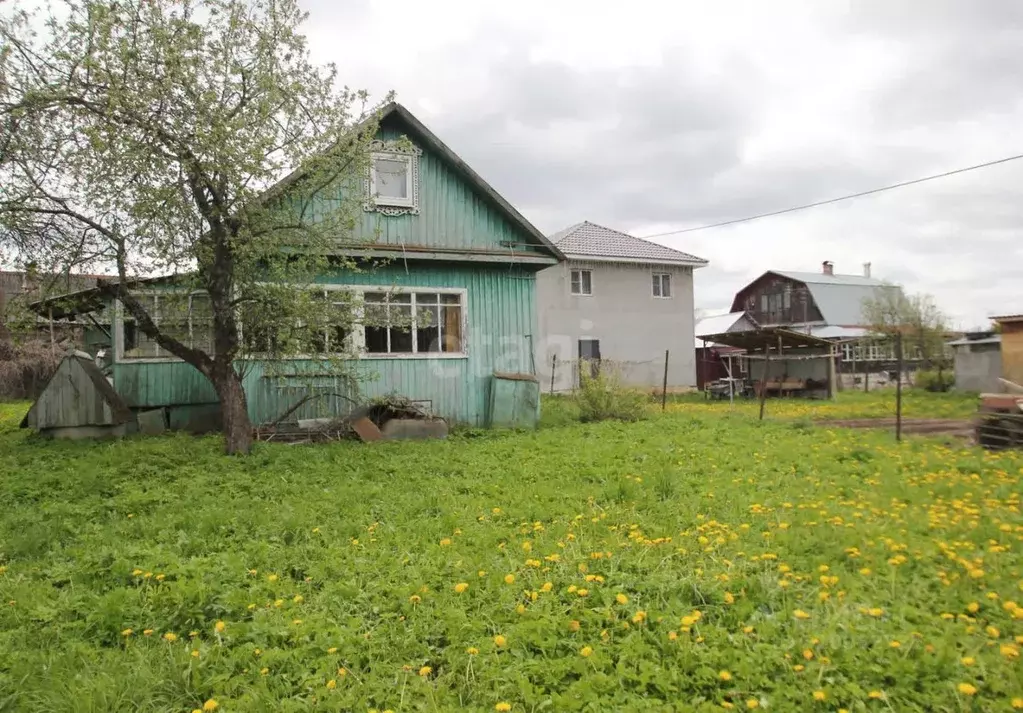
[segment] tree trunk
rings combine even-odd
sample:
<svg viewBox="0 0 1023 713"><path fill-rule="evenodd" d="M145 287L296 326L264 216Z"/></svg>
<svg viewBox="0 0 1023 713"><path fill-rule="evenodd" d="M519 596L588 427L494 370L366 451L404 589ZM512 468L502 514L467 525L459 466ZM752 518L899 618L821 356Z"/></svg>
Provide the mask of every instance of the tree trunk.
<svg viewBox="0 0 1023 713"><path fill-rule="evenodd" d="M225 439L225 452L229 455L245 455L251 452L253 440L253 428L247 412L247 402L241 379L230 363L225 365L217 363L215 367L211 379L220 401L223 431Z"/></svg>

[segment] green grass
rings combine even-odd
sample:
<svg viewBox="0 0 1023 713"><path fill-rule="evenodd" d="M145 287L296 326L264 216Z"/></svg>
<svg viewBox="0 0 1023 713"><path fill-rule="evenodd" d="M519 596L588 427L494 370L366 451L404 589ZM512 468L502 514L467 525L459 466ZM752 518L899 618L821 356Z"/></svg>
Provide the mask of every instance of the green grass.
<svg viewBox="0 0 1023 713"><path fill-rule="evenodd" d="M749 701L773 711L1000 711L1023 695L1023 668L1015 657L1023 631L1020 492L1023 458L1019 453L989 454L923 438L895 444L889 434L816 428L778 418L762 423L726 410L676 409L637 423L572 424L570 402L548 408L548 427L534 433L465 434L443 442L294 446L261 444L247 460L221 457L219 438L168 437L105 443L46 442L13 428L26 405L0 406L0 711L191 711L214 699L222 711L493 711L499 702L516 711L644 711L745 709Z"/></svg>

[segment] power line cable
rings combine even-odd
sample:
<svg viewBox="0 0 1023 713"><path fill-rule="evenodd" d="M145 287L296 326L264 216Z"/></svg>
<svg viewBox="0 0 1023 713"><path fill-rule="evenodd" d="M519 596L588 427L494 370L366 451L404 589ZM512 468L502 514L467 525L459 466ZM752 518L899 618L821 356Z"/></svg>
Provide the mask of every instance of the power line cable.
<svg viewBox="0 0 1023 713"><path fill-rule="evenodd" d="M992 161L890 185L856 193L779 210L721 222L643 236L644 239L676 235L721 227L794 212L878 193L946 177L1009 162L1023 158L1023 154L1019 154Z"/></svg>

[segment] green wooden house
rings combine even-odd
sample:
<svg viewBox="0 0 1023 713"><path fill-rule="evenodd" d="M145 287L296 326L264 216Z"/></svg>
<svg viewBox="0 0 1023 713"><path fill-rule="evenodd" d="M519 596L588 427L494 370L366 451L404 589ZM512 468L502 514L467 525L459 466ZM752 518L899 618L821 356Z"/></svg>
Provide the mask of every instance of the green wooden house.
<svg viewBox="0 0 1023 713"><path fill-rule="evenodd" d="M496 373L534 374L533 341L537 336L535 273L564 259L558 249L422 123L397 102L385 107L376 138L357 243L344 254L359 260L388 259L385 266L358 272L339 270L319 277L325 294L354 293L368 306L388 295L389 307L413 315L429 312L429 324L403 329L357 325L350 336L357 357L347 363L357 376L359 399L396 393L416 401L452 422L486 426L491 418ZM200 431L214 428L218 418L217 398L211 384L193 367L169 355L136 331L120 309L115 308L107 369L116 390L132 410L163 409L169 427ZM271 423L300 403L287 420L322 417L348 412L354 392L351 381L316 372L322 361L312 357L268 362L246 357L244 382L250 415L255 423ZM64 316L105 308L96 290L58 297ZM323 348L330 350L331 335L326 334ZM158 289L149 299L159 301Z"/></svg>

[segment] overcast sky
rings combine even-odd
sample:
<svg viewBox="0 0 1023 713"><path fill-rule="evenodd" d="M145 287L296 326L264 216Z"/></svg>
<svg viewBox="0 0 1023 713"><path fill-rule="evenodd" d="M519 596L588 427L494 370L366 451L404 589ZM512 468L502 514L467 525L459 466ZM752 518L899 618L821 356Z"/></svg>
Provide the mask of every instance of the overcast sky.
<svg viewBox="0 0 1023 713"><path fill-rule="evenodd" d="M643 236L789 207L1023 153L1023 1L910 0L697 2L534 0L500 3L464 0L303 0L311 15L308 31L315 59L337 63L341 82L380 95L393 88L404 103L546 235L583 219ZM746 224L654 239L711 261L696 273L697 308L728 307L734 292L766 269L819 270L822 260L833 260L837 272L860 273L863 262L873 262L873 274L933 295L961 328L986 323L986 316L1023 309L1023 160L891 192Z"/></svg>

